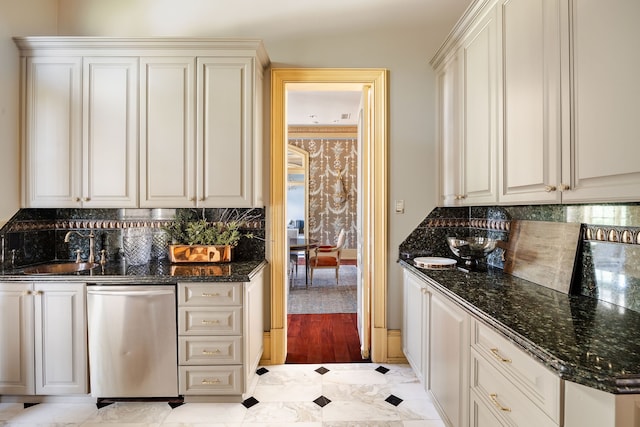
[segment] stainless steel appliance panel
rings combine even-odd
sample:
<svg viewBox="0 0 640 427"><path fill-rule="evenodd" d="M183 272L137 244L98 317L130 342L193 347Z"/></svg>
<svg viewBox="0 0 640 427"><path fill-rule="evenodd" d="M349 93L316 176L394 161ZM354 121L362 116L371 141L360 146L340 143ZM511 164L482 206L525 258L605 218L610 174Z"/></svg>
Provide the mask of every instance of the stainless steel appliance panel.
<svg viewBox="0 0 640 427"><path fill-rule="evenodd" d="M176 300L175 285L128 285L126 286L89 286L87 292L90 376L91 395L95 397L170 397L178 395L177 331L176 322Z"/></svg>

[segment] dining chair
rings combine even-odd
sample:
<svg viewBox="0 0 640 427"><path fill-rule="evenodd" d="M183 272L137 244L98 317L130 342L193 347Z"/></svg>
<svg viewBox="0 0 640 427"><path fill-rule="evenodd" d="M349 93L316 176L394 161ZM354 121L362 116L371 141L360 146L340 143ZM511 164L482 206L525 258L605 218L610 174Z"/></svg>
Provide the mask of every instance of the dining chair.
<svg viewBox="0 0 640 427"><path fill-rule="evenodd" d="M313 285L313 275L315 269L335 269L336 285L339 285L339 272L341 255L341 251L344 245L346 238L346 233L344 229L341 229L335 245L321 245L314 249L313 255L309 258L310 278L310 284Z"/></svg>

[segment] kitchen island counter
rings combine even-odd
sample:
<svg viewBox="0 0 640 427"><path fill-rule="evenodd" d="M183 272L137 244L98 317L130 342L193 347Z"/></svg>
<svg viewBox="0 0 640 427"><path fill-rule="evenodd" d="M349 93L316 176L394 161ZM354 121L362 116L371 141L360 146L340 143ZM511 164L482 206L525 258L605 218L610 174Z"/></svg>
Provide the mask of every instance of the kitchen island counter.
<svg viewBox="0 0 640 427"><path fill-rule="evenodd" d="M104 266L100 265L90 270L68 274L55 275L51 274L24 274L23 267L0 270L0 281L27 281L31 282L42 281L56 281L94 283L106 282L110 283L143 284L174 284L178 282L248 282L266 266L267 262L263 260L253 260L251 261L237 261L226 263L173 264L167 261L153 262L143 265L134 266L128 265L124 262L108 262Z"/></svg>
<svg viewBox="0 0 640 427"><path fill-rule="evenodd" d="M482 322L490 326L551 370L563 379L614 394L640 394L640 313L612 304L592 298L578 295L568 295L505 273L499 269L490 269L486 272L466 272L455 269L445 270L426 270L415 267L410 260L399 260L401 265L419 276Z"/></svg>

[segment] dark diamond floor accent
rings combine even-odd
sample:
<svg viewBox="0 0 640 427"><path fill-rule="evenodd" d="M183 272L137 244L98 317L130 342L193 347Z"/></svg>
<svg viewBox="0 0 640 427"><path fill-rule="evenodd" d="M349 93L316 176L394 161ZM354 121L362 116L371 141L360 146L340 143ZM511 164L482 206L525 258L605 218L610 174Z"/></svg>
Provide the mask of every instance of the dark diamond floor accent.
<svg viewBox="0 0 640 427"><path fill-rule="evenodd" d="M170 409L174 409L184 404L184 402L178 402L180 401L173 402L171 401L167 404L172 408Z"/></svg>
<svg viewBox="0 0 640 427"><path fill-rule="evenodd" d="M269 370L263 367L261 367L255 372L260 376L265 374L269 372Z"/></svg>
<svg viewBox="0 0 640 427"><path fill-rule="evenodd" d="M38 403L24 403L23 406L24 410L25 409L32 407L36 405L38 405Z"/></svg>
<svg viewBox="0 0 640 427"><path fill-rule="evenodd" d="M374 370L383 374L389 373L388 372L391 370L387 368L382 366L380 366Z"/></svg>
<svg viewBox="0 0 640 427"><path fill-rule="evenodd" d="M396 407L401 403L402 403L403 399L393 395L391 395L385 399L385 401Z"/></svg>
<svg viewBox="0 0 640 427"><path fill-rule="evenodd" d="M316 399L313 402L317 404L318 406L323 407L325 406L331 402L332 401L324 396L321 396Z"/></svg>
<svg viewBox="0 0 640 427"><path fill-rule="evenodd" d="M250 397L242 402L243 406L245 406L247 409L259 403L259 401L253 397Z"/></svg>
<svg viewBox="0 0 640 427"><path fill-rule="evenodd" d="M320 367L314 371L318 373L321 375L323 375L330 371L328 369L324 367Z"/></svg>

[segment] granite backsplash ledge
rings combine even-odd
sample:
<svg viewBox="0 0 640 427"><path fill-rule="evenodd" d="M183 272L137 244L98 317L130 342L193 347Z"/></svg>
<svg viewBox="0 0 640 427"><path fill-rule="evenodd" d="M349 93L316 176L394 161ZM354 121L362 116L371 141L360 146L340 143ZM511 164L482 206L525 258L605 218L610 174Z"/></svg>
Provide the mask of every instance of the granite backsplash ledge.
<svg viewBox="0 0 640 427"><path fill-rule="evenodd" d="M418 256L435 256L454 257L446 243L446 236L485 236L507 241L509 237L509 225L512 220L567 222L581 222L583 231L581 249L578 254L581 267L576 282L575 293L609 302L635 311L640 312L640 203L621 204L573 205L493 206L434 208L399 246L399 257L406 259ZM501 269L505 266L500 248L487 257L487 264Z"/></svg>
<svg viewBox="0 0 640 427"><path fill-rule="evenodd" d="M89 252L89 240L75 234L71 234L69 243L64 243L64 236L68 231L75 230L85 234L92 230L95 235L95 254L104 249L109 260L119 260L122 255L122 238L123 230L134 227L147 228L153 233L162 233L162 227L167 221L171 221L179 209L21 209L5 225L0 231L4 264L16 267L54 260L75 260L75 250L80 249L82 258L87 260ZM240 217L244 218L242 231L249 232L256 237L251 239L243 238L233 252L234 261L264 260L266 251L265 242L265 208L212 208L196 210L199 215L203 215L208 221L217 221L221 218Z"/></svg>

